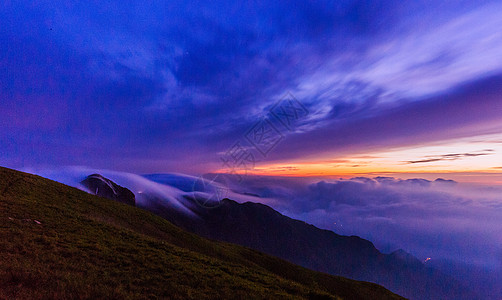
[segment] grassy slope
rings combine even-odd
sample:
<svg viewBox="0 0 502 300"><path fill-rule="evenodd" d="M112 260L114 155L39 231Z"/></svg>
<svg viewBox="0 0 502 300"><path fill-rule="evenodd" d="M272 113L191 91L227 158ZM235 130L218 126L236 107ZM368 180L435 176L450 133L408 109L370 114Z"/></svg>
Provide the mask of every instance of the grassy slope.
<svg viewBox="0 0 502 300"><path fill-rule="evenodd" d="M7 298L30 299L39 298L191 298L195 299L212 298L293 298L400 299L400 297L375 284L355 281L308 270L279 259L240 246L208 240L182 230L163 219L148 212L113 201L93 196L76 189L39 177L0 167L0 299Z"/></svg>

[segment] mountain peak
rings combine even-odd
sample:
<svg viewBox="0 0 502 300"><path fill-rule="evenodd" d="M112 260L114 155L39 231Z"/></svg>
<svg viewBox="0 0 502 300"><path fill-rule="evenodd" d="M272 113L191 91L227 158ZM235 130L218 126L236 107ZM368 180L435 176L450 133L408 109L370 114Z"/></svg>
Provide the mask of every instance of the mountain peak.
<svg viewBox="0 0 502 300"><path fill-rule="evenodd" d="M93 174L88 176L80 182L89 192L95 195L124 203L135 206L135 195L129 189L122 187L110 180L103 176L99 174Z"/></svg>
<svg viewBox="0 0 502 300"><path fill-rule="evenodd" d="M391 257L401 260L407 263L412 265L415 264L420 264L421 266L422 262L420 260L411 254L402 249L398 249L390 254Z"/></svg>

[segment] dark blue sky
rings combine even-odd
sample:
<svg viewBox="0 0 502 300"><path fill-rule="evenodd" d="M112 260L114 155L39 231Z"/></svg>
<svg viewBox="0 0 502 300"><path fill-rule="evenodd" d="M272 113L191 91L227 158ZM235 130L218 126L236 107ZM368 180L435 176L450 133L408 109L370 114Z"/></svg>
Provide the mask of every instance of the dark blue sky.
<svg viewBox="0 0 502 300"><path fill-rule="evenodd" d="M70 5L65 1L37 2L8 0L0 7L0 165L16 168L43 166L82 165L136 172L202 172L220 168L218 156L238 140L288 91L309 109L309 116L266 158L272 162L322 156L336 157L348 153L364 153L364 148L383 149L500 132L502 125L502 32L502 1L488 1L321 1L313 3L289 1L257 2L198 2L156 1L144 2L116 1L112 4L93 0Z"/></svg>

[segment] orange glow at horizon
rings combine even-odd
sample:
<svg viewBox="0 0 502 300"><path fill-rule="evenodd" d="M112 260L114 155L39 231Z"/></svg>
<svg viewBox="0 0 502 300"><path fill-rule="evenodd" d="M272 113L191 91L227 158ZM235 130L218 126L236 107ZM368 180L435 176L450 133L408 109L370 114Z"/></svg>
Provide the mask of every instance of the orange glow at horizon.
<svg viewBox="0 0 502 300"><path fill-rule="evenodd" d="M370 153L361 153L350 156L338 157L334 156L308 161L297 161L281 162L258 165L247 174L270 176L319 177L328 177L332 176L343 177L349 177L369 175L402 174L450 174L460 176L466 176L470 174L479 174L493 175L502 177L502 134L465 138L424 145L391 149Z"/></svg>

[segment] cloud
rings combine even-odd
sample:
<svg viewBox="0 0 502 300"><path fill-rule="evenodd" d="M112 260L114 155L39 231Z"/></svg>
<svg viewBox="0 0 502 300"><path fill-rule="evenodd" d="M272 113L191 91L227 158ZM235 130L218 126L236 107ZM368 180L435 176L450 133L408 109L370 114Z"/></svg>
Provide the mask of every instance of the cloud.
<svg viewBox="0 0 502 300"><path fill-rule="evenodd" d="M422 260L429 257L432 263L453 265L479 269L484 278L490 278L502 270L500 257L502 241L500 237L502 210L502 188L468 185L440 178L433 181L420 178L402 179L391 177L359 177L348 179L325 179L260 176L246 176L242 181L233 175L219 174L217 186L224 188L226 197L242 203L248 201L264 203L290 217L345 235L357 235L373 242L378 249L385 252L404 249ZM191 197L198 178L182 174L155 174L140 176L134 174L83 167L68 167L56 169L23 170L44 176L63 183L81 188L79 182L89 174L99 173L130 189L135 193L139 207L167 207L195 217L185 197ZM455 275L463 278L474 278L476 274L461 273ZM500 284L494 282L490 288L500 288ZM198 195L208 191L201 190Z"/></svg>
<svg viewBox="0 0 502 300"><path fill-rule="evenodd" d="M475 3L464 6L452 3L437 7L435 2L366 1L300 2L193 4L177 1L164 2L158 1L140 5L125 2L115 5L104 3L67 4L58 2L32 5L21 1L7 3L0 15L0 52L0 90L2 95L0 129L1 163L10 166L81 164L139 172L174 170L190 172L203 172L213 168L218 155L241 137L252 125L267 114L269 108L289 90L309 109L310 114L283 146L267 159L274 160L296 158L328 152L362 150L369 144L384 147L441 139L446 135L472 135L499 121L500 67L493 58L502 44L496 32L498 4Z"/></svg>
<svg viewBox="0 0 502 300"><path fill-rule="evenodd" d="M426 158L418 160L410 161L406 162L410 164L423 163L442 161L446 161L457 160L464 158L471 157L483 156L488 155L492 155L494 151L493 149L487 149L479 152L473 153L453 153L436 156L427 156Z"/></svg>
<svg viewBox="0 0 502 300"><path fill-rule="evenodd" d="M392 177L360 177L349 179L315 181L307 178L262 177L248 176L235 189L261 196L253 200L268 204L288 216L302 220L322 228L332 230L340 234L357 235L370 240L380 249L387 252L402 248L420 258L431 257L436 260L449 259L460 263L477 265L486 268L502 268L502 263L497 255L502 251L500 238L498 234L502 228L500 221L502 214L502 192L501 188L468 185L440 178L433 181L419 178L402 180Z"/></svg>
<svg viewBox="0 0 502 300"><path fill-rule="evenodd" d="M457 87L448 93L397 106L393 105L382 106L374 110L374 114L360 118L354 117L342 122L336 119L329 120L321 127L308 132L289 136L267 159L273 160L284 160L315 155L339 155L363 153L370 147L374 149L385 149L398 146L402 147L424 143L477 135L484 133L490 133L499 132L502 127L500 98L502 77L497 75Z"/></svg>
<svg viewBox="0 0 502 300"><path fill-rule="evenodd" d="M35 169L27 169L23 170L64 184L78 188L84 191L89 192L81 183L86 177L92 174L100 174L118 184L131 190L136 195L136 206L144 209L156 211L156 209L168 208L173 209L178 213L182 214L189 217L196 217L196 215L190 208L190 204L185 198L186 195L191 195L192 189L188 191L180 189L176 186L157 183L137 174L100 169L95 169L82 166L70 166L70 167ZM192 182L192 187L195 178L188 176L177 175L179 179Z"/></svg>

